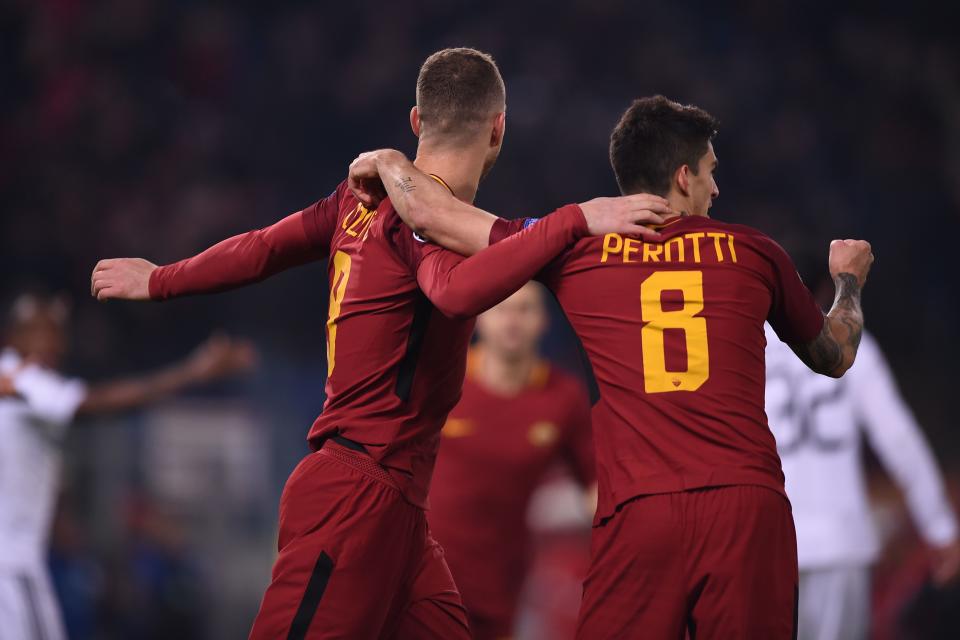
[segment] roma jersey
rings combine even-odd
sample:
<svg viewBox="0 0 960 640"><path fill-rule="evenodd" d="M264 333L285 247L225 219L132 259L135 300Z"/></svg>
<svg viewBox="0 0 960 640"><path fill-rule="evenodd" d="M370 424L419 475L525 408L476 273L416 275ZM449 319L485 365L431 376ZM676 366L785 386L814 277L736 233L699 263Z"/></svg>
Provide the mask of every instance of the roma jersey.
<svg viewBox="0 0 960 640"><path fill-rule="evenodd" d="M782 493L784 481L774 439L764 412L764 322L768 320L784 343L802 343L814 339L822 329L823 314L782 247L757 230L701 217L681 217L663 226L661 241L648 242L615 235L581 240L547 268L540 278L553 291L584 346L599 387L599 399L592 414L597 463L599 499L595 523L613 515L618 506L638 495L674 492L713 486L750 484L768 487ZM493 240L522 228L523 221L497 222L490 235Z"/></svg>
<svg viewBox="0 0 960 640"><path fill-rule="evenodd" d="M474 315L502 300L521 286L558 253L589 232L581 208L567 205L521 233L468 259L417 239L386 199L377 209L368 209L358 202L343 183L328 197L268 227L230 238L194 257L156 269L149 280L152 299L218 291L254 282L280 271L328 256L329 310L326 326L328 371L325 404L308 435L312 447L319 448L325 439L339 434L358 443L390 473L409 502L426 508L428 489L444 420L459 398Z"/></svg>
<svg viewBox="0 0 960 640"><path fill-rule="evenodd" d="M462 398L450 414L443 429L436 471L430 494L431 506L429 521L434 535L441 544L469 612L486 617L512 619L526 574L529 531L525 520L530 498L550 468L562 461L585 488L594 480L594 461L587 394L579 381L544 362L537 364L526 387L513 396L502 396L486 388L472 373L484 355L481 347L470 354Z"/></svg>

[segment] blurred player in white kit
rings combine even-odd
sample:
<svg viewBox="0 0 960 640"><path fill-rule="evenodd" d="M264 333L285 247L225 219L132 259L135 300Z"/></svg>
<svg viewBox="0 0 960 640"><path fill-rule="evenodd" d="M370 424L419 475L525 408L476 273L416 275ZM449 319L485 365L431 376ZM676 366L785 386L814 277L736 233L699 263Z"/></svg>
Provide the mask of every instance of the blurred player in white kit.
<svg viewBox="0 0 960 640"><path fill-rule="evenodd" d="M100 384L90 384L61 375L58 370L67 345L68 306L62 298L25 294L16 299L9 314L0 359L0 640L61 640L66 636L46 564L47 542L58 491L60 446L75 415L94 415L140 407L191 386L211 381L252 367L255 355L250 345L220 337L209 340L184 361L157 372Z"/></svg>
<svg viewBox="0 0 960 640"><path fill-rule="evenodd" d="M952 581L960 571L957 519L946 497L943 480L919 425L898 391L894 377L875 339L864 331L855 365L840 380L817 375L802 364L767 324L767 368L766 411L777 442L796 525L800 574L798 637L802 640L852 640L868 637L871 588L870 567L880 553L880 543L870 512L861 454L861 429L884 467L903 493L919 533L932 550L934 583L943 584Z"/></svg>

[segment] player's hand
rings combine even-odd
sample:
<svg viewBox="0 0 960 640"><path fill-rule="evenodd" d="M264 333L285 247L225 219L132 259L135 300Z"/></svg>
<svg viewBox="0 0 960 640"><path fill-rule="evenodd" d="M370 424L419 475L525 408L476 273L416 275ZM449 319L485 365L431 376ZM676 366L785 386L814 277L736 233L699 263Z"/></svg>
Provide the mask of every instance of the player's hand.
<svg viewBox="0 0 960 640"><path fill-rule="evenodd" d="M625 196L596 198L580 205L588 224L590 235L597 236L616 233L633 237L642 237L653 240L659 240L662 235L644 225L664 223L664 217L677 214L670 207L666 199L659 196L647 194L637 194Z"/></svg>
<svg viewBox="0 0 960 640"><path fill-rule="evenodd" d="M847 240L833 240L830 245L829 258L829 268L831 276L835 279L842 273L850 273L857 278L859 286L863 287L874 259L871 246L867 241L846 239Z"/></svg>
<svg viewBox="0 0 960 640"><path fill-rule="evenodd" d="M252 370L256 365L258 357L255 347L249 341L233 339L221 334L216 334L195 349L186 362L186 368L192 381L199 383L204 383Z"/></svg>
<svg viewBox="0 0 960 640"><path fill-rule="evenodd" d="M944 547L936 548L932 550L933 558L933 580L936 585L942 587L956 582L960 574L960 541L957 541Z"/></svg>
<svg viewBox="0 0 960 640"><path fill-rule="evenodd" d="M142 258L120 258L100 260L96 265L91 276L91 295L101 301L112 299L135 300L150 300L149 283L151 274L158 266Z"/></svg>
<svg viewBox="0 0 960 640"><path fill-rule="evenodd" d="M362 153L350 164L348 176L348 187L355 197L365 206L369 208L376 208L387 195L380 176L377 161L389 153L400 153L387 149L382 149L375 151Z"/></svg>

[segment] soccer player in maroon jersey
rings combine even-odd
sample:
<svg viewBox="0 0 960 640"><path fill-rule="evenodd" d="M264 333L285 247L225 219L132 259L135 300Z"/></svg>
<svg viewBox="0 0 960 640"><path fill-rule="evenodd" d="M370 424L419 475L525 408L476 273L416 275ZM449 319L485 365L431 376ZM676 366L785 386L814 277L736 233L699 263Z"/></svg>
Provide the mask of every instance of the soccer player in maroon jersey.
<svg viewBox="0 0 960 640"><path fill-rule="evenodd" d="M466 260L413 235L386 200L376 209L363 206L343 183L328 197L268 227L230 238L191 258L161 268L143 259L101 260L92 274L92 292L99 299L155 299L219 291L256 282L282 270L329 256L328 373L325 405L307 437L313 450L290 475L280 503L279 555L250 638L465 638L469 633L461 601L439 546L430 536L424 511L442 425L460 395L473 316L511 294L562 249L591 232L650 233L640 225L670 211L663 198L650 196L598 200L564 207L524 231ZM481 178L495 163L504 135L505 93L502 79L491 57L471 49L447 49L430 56L421 69L410 123L419 140L417 164L454 196L472 202Z"/></svg>
<svg viewBox="0 0 960 640"><path fill-rule="evenodd" d="M873 259L868 242L849 240L831 242L829 266L837 291L831 312L824 315L781 247L757 230L710 219L707 212L719 193L714 176L717 160L712 143L718 122L703 110L658 96L634 101L611 135L610 158L623 193L646 191L663 195L680 214L665 221L659 239L635 239L616 233L581 241L558 257L539 277L556 295L586 349L601 393L592 413L600 497L577 636L584 639L649 637L790 638L794 631L797 566L795 533L775 444L764 415L764 320L813 370L840 377L854 361L863 325L859 296ZM508 235L529 222L500 220L435 190L398 152L384 151L362 156L352 164L351 180L365 200L376 193L368 187L379 174L395 208L418 232L442 243L453 236L460 250Z"/></svg>
<svg viewBox="0 0 960 640"><path fill-rule="evenodd" d="M559 463L567 467L582 486L591 487L594 480L593 451L588 397L580 382L542 360L538 354L539 341L547 327L547 314L540 285L530 282L512 296L477 318L477 344L470 351L462 398L450 414L445 425L430 494L431 508L427 516L433 533L441 543L465 604L474 640L494 640L510 636L528 564L529 540L526 515L529 499L548 471Z"/></svg>

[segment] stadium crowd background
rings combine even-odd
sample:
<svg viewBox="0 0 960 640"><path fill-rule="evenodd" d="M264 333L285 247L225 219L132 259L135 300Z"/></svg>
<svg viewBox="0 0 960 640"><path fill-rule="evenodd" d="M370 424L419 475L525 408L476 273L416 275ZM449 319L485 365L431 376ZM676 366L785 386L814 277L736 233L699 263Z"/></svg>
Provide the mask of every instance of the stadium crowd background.
<svg viewBox="0 0 960 640"><path fill-rule="evenodd" d="M827 2L644 3L597 0L568 2L174 2L155 0L21 0L0 4L0 266L4 296L34 284L68 292L75 302L69 372L93 379L159 365L218 328L253 339L261 350L261 369L252 379L215 388L166 408L77 427L69 441L64 503L55 532L54 567L76 595L65 608L78 637L240 637L255 609L269 566L277 497L286 475L306 449L304 436L323 401L325 272L319 264L279 276L265 285L214 297L154 305L98 304L87 296L90 269L101 256L143 256L161 263L184 257L228 235L267 224L332 192L356 153L378 147L416 148L407 121L418 66L427 54L443 46L472 45L495 55L507 83L508 132L504 154L479 193L478 204L507 217L544 213L561 204L617 192L607 159L608 132L631 98L654 93L703 106L719 117L720 195L713 216L756 226L782 242L806 274L825 271L827 242L834 237L864 237L878 256L865 299L868 328L878 336L949 477L958 480L960 448L953 402L959 357L960 280L953 256L960 231L960 41L956 38L957 8L922 3L842 8ZM546 353L575 371L579 370L570 332L557 316Z"/></svg>

